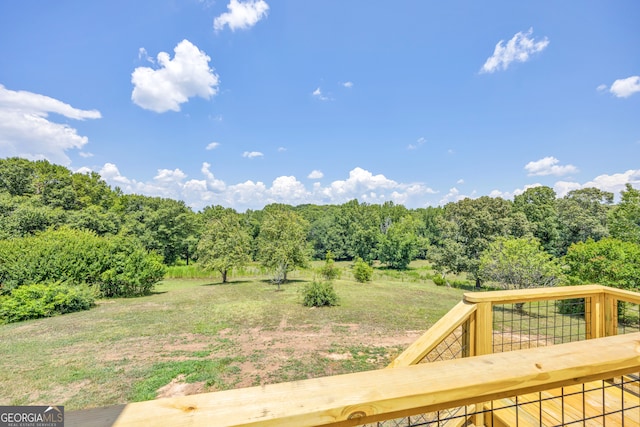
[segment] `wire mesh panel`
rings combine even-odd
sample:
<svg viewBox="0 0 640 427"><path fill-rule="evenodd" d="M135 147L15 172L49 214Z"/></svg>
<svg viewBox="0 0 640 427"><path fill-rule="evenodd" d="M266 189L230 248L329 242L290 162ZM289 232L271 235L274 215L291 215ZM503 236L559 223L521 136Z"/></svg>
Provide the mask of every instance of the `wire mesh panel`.
<svg viewBox="0 0 640 427"><path fill-rule="evenodd" d="M637 373L608 380L603 380L580 384L490 402L490 410L486 415L487 425L540 426L548 427L565 426L640 426L640 396L638 392L638 378Z"/></svg>
<svg viewBox="0 0 640 427"><path fill-rule="evenodd" d="M585 319L589 317L590 304L585 304L585 298L571 299L493 305L493 353L578 341L585 339L586 324Z"/></svg>
<svg viewBox="0 0 640 427"><path fill-rule="evenodd" d="M628 302L618 301L617 305L618 315L617 322L618 320L618 334L626 334L640 331L640 305Z"/></svg>
<svg viewBox="0 0 640 427"><path fill-rule="evenodd" d="M365 424L358 427L415 427L419 426L434 427L457 426L468 426L473 425L471 418L474 413L473 409L475 406L469 407L461 407L430 413L417 415L379 422L377 423Z"/></svg>
<svg viewBox="0 0 640 427"><path fill-rule="evenodd" d="M424 363L447 360L460 359L458 358L466 357L468 349L468 339L468 323L466 322L457 328L448 336L443 339L441 343L428 353L425 356L420 363Z"/></svg>
<svg viewBox="0 0 640 427"><path fill-rule="evenodd" d="M578 426L640 426L640 375L636 373L605 380L600 380L582 384L578 384L491 401L482 405L453 408L448 410L362 425L361 427L407 427L422 426L437 427L487 425L492 426L545 427Z"/></svg>

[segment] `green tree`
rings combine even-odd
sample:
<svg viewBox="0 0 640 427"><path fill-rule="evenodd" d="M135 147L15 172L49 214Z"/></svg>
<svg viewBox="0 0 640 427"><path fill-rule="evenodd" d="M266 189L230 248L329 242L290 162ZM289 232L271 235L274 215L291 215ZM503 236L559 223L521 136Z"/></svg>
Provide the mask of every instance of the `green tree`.
<svg viewBox="0 0 640 427"><path fill-rule="evenodd" d="M140 240L147 250L156 252L163 256L164 263L168 265L173 264L182 255L186 253L185 247L189 242L188 238L196 233L196 216L183 202L170 199L137 195L124 195L119 198L114 209L123 217L122 234L135 236Z"/></svg>
<svg viewBox="0 0 640 427"><path fill-rule="evenodd" d="M429 250L428 258L434 263L434 267L443 274L450 272L456 273L467 272L476 280L476 286L480 287L481 281L478 271L481 253L495 240L499 237L509 236L514 228L515 221L518 217L513 214L511 202L498 198L484 196L477 199L466 199L445 205L443 216L437 218L441 232L441 240L437 242Z"/></svg>
<svg viewBox="0 0 640 427"><path fill-rule="evenodd" d="M605 238L596 242L592 240L577 243L570 246L566 255L563 260L567 267L570 281L574 284L587 284L592 283L635 291L640 290L640 244L632 242L627 242L612 238Z"/></svg>
<svg viewBox="0 0 640 427"><path fill-rule="evenodd" d="M0 191L6 191L12 196L21 196L33 194L34 190L33 182L35 177L35 172L34 163L22 158L12 157L14 158L0 159Z"/></svg>
<svg viewBox="0 0 640 427"><path fill-rule="evenodd" d="M308 226L308 222L291 210L280 208L272 208L265 211L258 238L258 257L262 265L274 272L274 279L279 284L287 281L287 273L298 267L305 267L308 262L310 251L306 240Z"/></svg>
<svg viewBox="0 0 640 427"><path fill-rule="evenodd" d="M523 212L530 224L532 235L539 240L546 251L553 254L556 248L559 236L558 227L558 215L556 207L556 193L552 188L545 186L537 186L525 190L522 194L514 196L513 208L515 212Z"/></svg>
<svg viewBox="0 0 640 427"><path fill-rule="evenodd" d="M564 255L571 244L592 239L597 241L609 235L607 227L607 217L610 206L613 202L613 193L603 191L596 188L585 188L571 191L563 198L557 200L557 206L559 230L559 236L556 255Z"/></svg>
<svg viewBox="0 0 640 427"><path fill-rule="evenodd" d="M380 213L376 206L365 204L360 204L357 200L353 200L341 205L339 220L344 230L346 248L348 257L352 259L359 257L369 263L373 262L377 255L377 246L380 239L381 229L381 224Z"/></svg>
<svg viewBox="0 0 640 427"><path fill-rule="evenodd" d="M555 260L543 248L538 240L534 238L506 238L502 237L491 243L483 253L480 259L479 274L483 279L491 281L506 289L520 289L538 287L555 286L561 279L561 269Z"/></svg>
<svg viewBox="0 0 640 427"><path fill-rule="evenodd" d="M205 227L197 247L198 257L199 262L203 269L217 271L221 274L223 283L227 283L227 276L229 271L236 267L240 267L246 264L250 261L250 253L251 247L250 238L248 232L241 222L240 217L235 211L225 211L225 212L212 218Z"/></svg>
<svg viewBox="0 0 640 427"><path fill-rule="evenodd" d="M418 221L408 214L407 216L401 218L398 222L392 223L387 228L386 233L382 235L378 253L379 260L383 263L392 268L399 269L406 269L411 261L417 256L420 248L426 246L425 242L419 238L417 233L419 226Z"/></svg>
<svg viewBox="0 0 640 427"><path fill-rule="evenodd" d="M611 210L609 218L609 228L611 236L619 240L631 242L640 243L640 190L634 189L630 184L626 184L626 190L621 191L621 201Z"/></svg>

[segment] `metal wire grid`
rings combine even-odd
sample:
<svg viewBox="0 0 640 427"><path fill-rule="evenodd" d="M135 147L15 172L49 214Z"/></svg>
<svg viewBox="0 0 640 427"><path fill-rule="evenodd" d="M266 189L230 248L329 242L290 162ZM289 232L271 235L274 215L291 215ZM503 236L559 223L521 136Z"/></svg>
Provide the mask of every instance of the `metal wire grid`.
<svg viewBox="0 0 640 427"><path fill-rule="evenodd" d="M369 424L366 424L358 427L416 427L420 426L435 427L442 427L450 425L453 420L458 420L461 422L453 424L461 426L468 425L468 421L475 412L471 411L466 407L459 407L446 410L406 417Z"/></svg>
<svg viewBox="0 0 640 427"><path fill-rule="evenodd" d="M467 353L467 348L466 339L468 332L468 325L466 321L461 326L457 328L438 345L432 350L422 359L421 363L458 359L464 357Z"/></svg>
<svg viewBox="0 0 640 427"><path fill-rule="evenodd" d="M471 426L478 417L483 420L490 420L489 425L507 425L518 427L604 426L608 425L623 426L627 425L634 426L640 424L640 374L636 373L607 380L594 381L589 383L576 385L487 402L481 410L474 410L469 407L460 407L447 410L362 425L361 427L415 427L419 426L440 427L453 425Z"/></svg>
<svg viewBox="0 0 640 427"><path fill-rule="evenodd" d="M623 334L635 332L640 332L640 305L626 302L618 302L618 334Z"/></svg>
<svg viewBox="0 0 640 427"><path fill-rule="evenodd" d="M608 380L604 380L521 396L491 402L490 415L492 422L497 419L501 419L514 426L532 426L549 427L572 426L597 426L614 425L619 426L640 424L640 378L637 374L633 374Z"/></svg>
<svg viewBox="0 0 640 427"><path fill-rule="evenodd" d="M586 336L586 328L585 315L588 319L590 308L589 304L585 304L585 298L572 299L493 305L493 353L585 340Z"/></svg>

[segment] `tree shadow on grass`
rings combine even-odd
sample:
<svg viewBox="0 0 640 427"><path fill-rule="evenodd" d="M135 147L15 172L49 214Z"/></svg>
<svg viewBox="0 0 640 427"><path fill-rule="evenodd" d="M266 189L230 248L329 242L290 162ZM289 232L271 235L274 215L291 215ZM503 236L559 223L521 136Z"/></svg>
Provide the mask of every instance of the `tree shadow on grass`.
<svg viewBox="0 0 640 427"><path fill-rule="evenodd" d="M221 281L208 283L205 283L199 286L213 286L228 285L243 284L250 283L253 281L249 280L228 280L225 284Z"/></svg>
<svg viewBox="0 0 640 427"><path fill-rule="evenodd" d="M279 285L284 286L299 283L308 283L309 281L310 280L296 279L289 279L285 282L283 282ZM277 283L273 283L271 279L263 279L259 281L261 282L270 285L277 286Z"/></svg>

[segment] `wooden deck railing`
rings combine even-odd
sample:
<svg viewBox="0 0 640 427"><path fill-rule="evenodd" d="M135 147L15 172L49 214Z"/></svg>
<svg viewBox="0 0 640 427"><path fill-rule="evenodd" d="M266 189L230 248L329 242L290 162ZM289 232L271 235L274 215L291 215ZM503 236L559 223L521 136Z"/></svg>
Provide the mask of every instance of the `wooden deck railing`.
<svg viewBox="0 0 640 427"><path fill-rule="evenodd" d="M472 293L465 294L464 300L405 351L387 369L211 393L141 402L68 414L67 425L95 426L100 425L131 426L295 426L353 426L461 407L477 415L469 420L478 425L485 419L483 403L519 395L617 377L640 372L640 332L617 335L617 301L640 304L640 294L593 285L575 287ZM502 304L529 303L567 299L584 297L585 313L582 318L585 340L494 354L492 343L494 336L494 307ZM443 345L450 349L452 340L456 348L453 360L430 361L429 355ZM640 422L640 396L637 405L631 407Z"/></svg>

